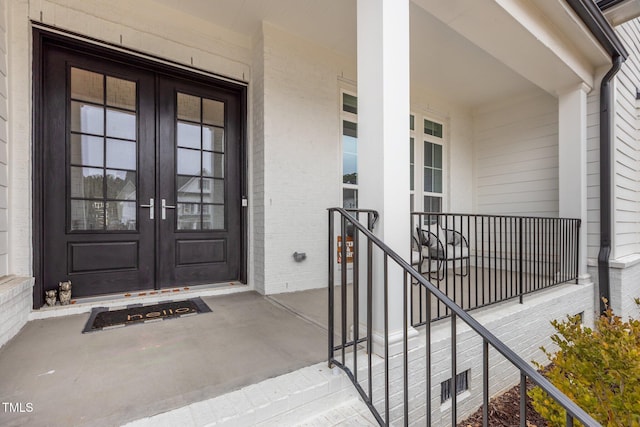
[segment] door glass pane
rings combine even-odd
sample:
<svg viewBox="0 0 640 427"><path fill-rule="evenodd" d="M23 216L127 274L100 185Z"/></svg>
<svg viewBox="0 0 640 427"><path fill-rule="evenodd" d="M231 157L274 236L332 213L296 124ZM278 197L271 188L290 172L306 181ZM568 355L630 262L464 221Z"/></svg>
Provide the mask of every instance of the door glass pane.
<svg viewBox="0 0 640 427"><path fill-rule="evenodd" d="M78 134L71 134L70 144L71 156L71 164L87 166L96 166L100 167L104 166L104 138Z"/></svg>
<svg viewBox="0 0 640 427"><path fill-rule="evenodd" d="M208 150L220 152L224 152L224 129L222 128L206 126L203 126L202 143L202 147L204 150Z"/></svg>
<svg viewBox="0 0 640 427"><path fill-rule="evenodd" d="M201 148L201 129L200 125L195 125L190 123L182 122L178 122L177 127L177 145L181 147L185 147L199 149Z"/></svg>
<svg viewBox="0 0 640 427"><path fill-rule="evenodd" d="M200 186L199 182L201 178L200 177L184 176L177 176L177 198L178 202L200 202L201 194Z"/></svg>
<svg viewBox="0 0 640 427"><path fill-rule="evenodd" d="M202 182L203 202L208 203L224 203L224 179L214 179L202 178Z"/></svg>
<svg viewBox="0 0 640 427"><path fill-rule="evenodd" d="M433 151L432 153L433 148L433 144L430 143L425 141L424 146L424 166L433 166Z"/></svg>
<svg viewBox="0 0 640 427"><path fill-rule="evenodd" d="M200 151L196 150L187 149L183 149L179 148L177 151L177 173L185 175L200 175L201 168L200 165Z"/></svg>
<svg viewBox="0 0 640 427"><path fill-rule="evenodd" d="M203 123L213 125L220 127L224 127L224 103L219 101L215 101L210 99L203 98Z"/></svg>
<svg viewBox="0 0 640 427"><path fill-rule="evenodd" d="M424 168L424 191L427 192L434 192L433 185L433 170L430 168Z"/></svg>
<svg viewBox="0 0 640 427"><path fill-rule="evenodd" d="M107 105L129 110L136 110L136 86L135 82L125 80L108 76L106 77L107 96Z"/></svg>
<svg viewBox="0 0 640 427"><path fill-rule="evenodd" d="M104 107L73 101L71 103L71 131L76 132L88 133L98 135L104 135Z"/></svg>
<svg viewBox="0 0 640 427"><path fill-rule="evenodd" d="M103 184L104 180L103 169L94 168L72 167L70 168L71 182L70 192L72 197L91 199L103 199Z"/></svg>
<svg viewBox="0 0 640 427"><path fill-rule="evenodd" d="M71 70L71 98L73 99L103 104L104 95L103 80L103 75L85 70L72 67Z"/></svg>
<svg viewBox="0 0 640 427"><path fill-rule="evenodd" d="M106 206L105 216L106 222L106 228L109 230L136 230L136 202L107 201Z"/></svg>
<svg viewBox="0 0 640 427"><path fill-rule="evenodd" d="M200 122L201 115L200 112L200 98L198 97L185 94L181 93L177 93L177 113L178 119L183 120L187 120L195 122Z"/></svg>
<svg viewBox="0 0 640 427"><path fill-rule="evenodd" d="M197 230L201 229L200 205L195 203L178 203L176 208L177 212L177 230Z"/></svg>
<svg viewBox="0 0 640 427"><path fill-rule="evenodd" d="M137 86L135 82L71 67L70 108L69 151L67 157L70 164L68 197L70 210L70 230L136 230L137 166Z"/></svg>
<svg viewBox="0 0 640 427"><path fill-rule="evenodd" d="M225 142L224 124L225 118L224 103L219 101L179 93L177 97L177 118L186 121L178 121L176 132L176 151L177 173L176 179L177 201L177 230L219 229L224 227L224 207L225 195L224 190L225 160L224 156Z"/></svg>
<svg viewBox="0 0 640 427"><path fill-rule="evenodd" d="M136 170L136 143L131 141L108 139L107 142L107 159L106 166L112 168Z"/></svg>
<svg viewBox="0 0 640 427"><path fill-rule="evenodd" d="M136 200L136 173L129 171L107 170L107 193L106 197L109 199L126 200Z"/></svg>
<svg viewBox="0 0 640 427"><path fill-rule="evenodd" d="M224 205L203 205L202 208L203 215L202 222L203 220L202 227L204 229L212 229L217 230L224 229Z"/></svg>
<svg viewBox="0 0 640 427"><path fill-rule="evenodd" d="M224 156L223 154L207 152L202 152L203 160L203 167L202 176L211 176L217 178L224 178Z"/></svg>
<svg viewBox="0 0 640 427"><path fill-rule="evenodd" d="M343 96L343 111L355 114L357 114L357 97L354 96L349 94L344 93Z"/></svg>
<svg viewBox="0 0 640 427"><path fill-rule="evenodd" d="M71 210L71 230L102 230L104 227L104 204L102 201L86 200L71 200L70 206Z"/></svg>
<svg viewBox="0 0 640 427"><path fill-rule="evenodd" d="M107 136L132 140L136 139L137 128L136 125L136 116L135 112L128 112L111 109L107 109Z"/></svg>

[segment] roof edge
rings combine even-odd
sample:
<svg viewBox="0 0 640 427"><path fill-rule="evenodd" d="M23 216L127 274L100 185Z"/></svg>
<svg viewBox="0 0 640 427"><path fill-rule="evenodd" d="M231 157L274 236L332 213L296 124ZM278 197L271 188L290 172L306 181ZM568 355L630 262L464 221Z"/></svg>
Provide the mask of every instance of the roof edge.
<svg viewBox="0 0 640 427"><path fill-rule="evenodd" d="M601 11L593 0L565 0L569 5L580 18L602 46L612 58L619 56L626 60L629 55L627 51L613 29L604 16Z"/></svg>

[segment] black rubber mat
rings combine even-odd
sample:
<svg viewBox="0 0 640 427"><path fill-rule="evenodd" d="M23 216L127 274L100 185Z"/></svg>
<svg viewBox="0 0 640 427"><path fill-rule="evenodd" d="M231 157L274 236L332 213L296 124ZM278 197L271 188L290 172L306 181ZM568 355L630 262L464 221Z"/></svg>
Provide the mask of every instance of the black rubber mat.
<svg viewBox="0 0 640 427"><path fill-rule="evenodd" d="M208 312L212 311L200 297L186 300L162 302L156 304L148 305L137 304L121 308L110 309L105 307L99 307L93 308L89 319L83 331L83 333L140 323L145 323L191 315Z"/></svg>

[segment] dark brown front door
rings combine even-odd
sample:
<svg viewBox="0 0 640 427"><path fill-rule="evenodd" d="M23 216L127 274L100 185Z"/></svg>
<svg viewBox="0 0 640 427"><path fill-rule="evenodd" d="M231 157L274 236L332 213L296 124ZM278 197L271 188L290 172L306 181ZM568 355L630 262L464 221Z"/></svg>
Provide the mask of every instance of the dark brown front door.
<svg viewBox="0 0 640 427"><path fill-rule="evenodd" d="M72 47L44 44L41 74L42 87L41 142L37 146L42 157L42 205L36 200L36 212L40 211L42 226L40 290L56 289L59 281L73 281L73 295L77 297L236 280L241 280L243 263L242 248L242 92L208 82L177 75L103 55L80 53Z"/></svg>

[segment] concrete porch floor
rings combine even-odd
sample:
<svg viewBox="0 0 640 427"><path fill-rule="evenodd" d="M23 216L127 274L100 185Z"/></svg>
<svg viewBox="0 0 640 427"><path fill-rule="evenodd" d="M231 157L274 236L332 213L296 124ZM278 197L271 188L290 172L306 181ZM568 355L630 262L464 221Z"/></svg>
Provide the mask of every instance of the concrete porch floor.
<svg viewBox="0 0 640 427"><path fill-rule="evenodd" d="M319 313L326 312L326 289L323 298L301 298L299 294L290 298L298 300L295 311L310 313L306 316L317 321L312 323L255 292L248 292L216 297L202 297L213 311L193 316L84 334L80 333L90 315L84 314L30 321L0 352L0 399L5 402L32 404L33 412L13 413L0 412L0 426L112 426L180 407L229 392L248 385L326 360L326 330L320 328Z"/></svg>

